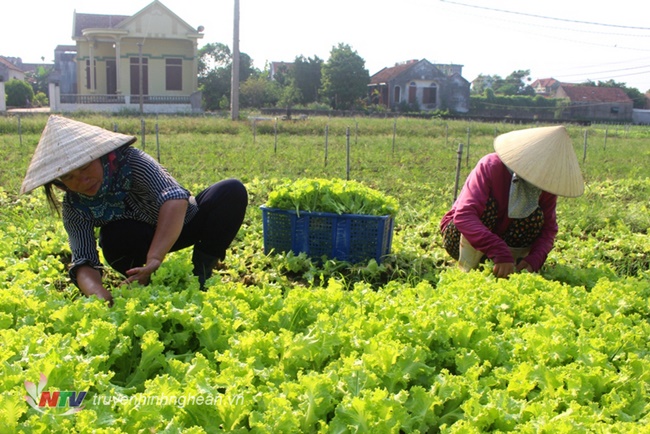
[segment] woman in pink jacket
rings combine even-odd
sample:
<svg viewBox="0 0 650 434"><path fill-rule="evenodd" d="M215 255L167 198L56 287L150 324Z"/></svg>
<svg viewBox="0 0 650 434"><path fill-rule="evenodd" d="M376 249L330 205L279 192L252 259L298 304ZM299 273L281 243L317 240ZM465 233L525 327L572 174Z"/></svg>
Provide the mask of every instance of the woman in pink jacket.
<svg viewBox="0 0 650 434"><path fill-rule="evenodd" d="M474 268L486 257L493 261L495 277L505 277L516 271L526 270L531 272L540 270L553 246L558 229L556 218L556 196L577 197L584 193L584 184L576 156L566 129L562 126L552 126L513 131L499 136L494 141L495 152L483 157L469 175L458 198L450 211L446 213L440 224L444 247L465 271Z"/></svg>

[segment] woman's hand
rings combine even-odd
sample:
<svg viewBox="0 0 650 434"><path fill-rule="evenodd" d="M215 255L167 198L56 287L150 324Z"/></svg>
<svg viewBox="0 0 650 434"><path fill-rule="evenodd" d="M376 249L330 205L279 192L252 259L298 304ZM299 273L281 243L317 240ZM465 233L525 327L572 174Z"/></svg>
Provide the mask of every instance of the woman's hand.
<svg viewBox="0 0 650 434"><path fill-rule="evenodd" d="M511 274L515 272L516 268L514 263L508 263L495 263L493 270L493 274L498 278L506 278Z"/></svg>
<svg viewBox="0 0 650 434"><path fill-rule="evenodd" d="M127 279L123 280L123 284L128 284L136 281L143 285L149 284L151 279L151 275L159 268L166 255L173 246L182 230L186 211L188 206L188 200L175 199L177 200L169 200L162 205L159 211L159 215L155 233L147 255L147 261L145 265L141 267L136 267L126 271Z"/></svg>
<svg viewBox="0 0 650 434"><path fill-rule="evenodd" d="M515 267L515 263L499 263L494 265L493 272L494 275L499 278L503 278L507 277L511 274L525 270L529 272L533 272L532 266L525 260L521 260Z"/></svg>
<svg viewBox="0 0 650 434"><path fill-rule="evenodd" d="M532 266L526 261L522 259L517 265L517 267L516 267L518 272L525 270L529 272L533 272Z"/></svg>
<svg viewBox="0 0 650 434"><path fill-rule="evenodd" d="M161 265L162 261L155 259L151 259L147 261L147 264L142 267L137 267L127 270L126 273L128 277L121 284L129 284L137 281L139 283L142 285L146 285L150 283L151 276Z"/></svg>
<svg viewBox="0 0 650 434"><path fill-rule="evenodd" d="M104 288L103 286L100 272L92 267L85 265L78 268L76 276L77 280L77 284L82 293L87 296L95 295L99 298L107 301L110 307L113 305L113 297L110 291Z"/></svg>

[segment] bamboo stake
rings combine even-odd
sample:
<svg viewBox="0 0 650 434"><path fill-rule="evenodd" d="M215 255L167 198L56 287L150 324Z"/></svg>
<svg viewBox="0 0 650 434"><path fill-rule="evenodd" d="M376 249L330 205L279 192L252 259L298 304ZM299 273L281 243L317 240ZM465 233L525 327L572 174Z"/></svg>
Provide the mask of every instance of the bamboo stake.
<svg viewBox="0 0 650 434"><path fill-rule="evenodd" d="M457 154L457 160L456 175L455 179L454 196L453 201L455 202L457 198L457 195L459 186L460 172L462 161L463 144L461 143L460 142L458 147Z"/></svg>
<svg viewBox="0 0 650 434"><path fill-rule="evenodd" d="M160 153L159 133L159 126L158 122L156 122L155 127L156 142L157 154L157 158L159 163L161 162Z"/></svg>
<svg viewBox="0 0 650 434"><path fill-rule="evenodd" d="M141 120L141 135L142 149L144 152L146 143L145 132L145 121L142 117Z"/></svg>
<svg viewBox="0 0 650 434"><path fill-rule="evenodd" d="M469 167L470 141L470 127L468 127L467 130L467 145L466 162L466 166Z"/></svg>
<svg viewBox="0 0 650 434"><path fill-rule="evenodd" d="M277 153L277 133L278 129L277 128L278 123L278 119L276 116L274 126L274 153Z"/></svg>
<svg viewBox="0 0 650 434"><path fill-rule="evenodd" d="M325 130L325 150L324 161L324 165L326 168L328 161L328 139L329 129L329 125L326 125Z"/></svg>
<svg viewBox="0 0 650 434"><path fill-rule="evenodd" d="M350 181L350 129L348 126L346 129L346 179Z"/></svg>
<svg viewBox="0 0 650 434"><path fill-rule="evenodd" d="M394 118L393 129L392 149L393 154L395 153L396 141L396 125L397 121L396 118Z"/></svg>

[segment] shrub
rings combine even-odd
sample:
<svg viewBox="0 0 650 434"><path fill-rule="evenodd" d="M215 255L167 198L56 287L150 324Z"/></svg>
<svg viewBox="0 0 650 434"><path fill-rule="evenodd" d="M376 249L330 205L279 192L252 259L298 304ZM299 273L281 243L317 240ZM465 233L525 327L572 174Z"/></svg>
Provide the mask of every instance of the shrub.
<svg viewBox="0 0 650 434"><path fill-rule="evenodd" d="M30 104L34 97L33 89L27 82L15 79L10 79L5 86L5 90L7 97L7 105L11 107L25 107Z"/></svg>
<svg viewBox="0 0 650 434"><path fill-rule="evenodd" d="M32 104L35 107L45 107L49 105L49 100L46 94L42 92L39 92L35 94Z"/></svg>

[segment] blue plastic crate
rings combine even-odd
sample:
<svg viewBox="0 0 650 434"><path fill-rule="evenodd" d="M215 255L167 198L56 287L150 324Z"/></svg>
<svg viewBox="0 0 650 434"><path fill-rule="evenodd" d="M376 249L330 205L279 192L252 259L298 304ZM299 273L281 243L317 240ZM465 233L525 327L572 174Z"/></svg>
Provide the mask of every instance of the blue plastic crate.
<svg viewBox="0 0 650 434"><path fill-rule="evenodd" d="M382 216L312 212L296 211L279 209L262 206L264 243L265 255L271 251L280 252L293 251L295 255L303 252L312 258L319 258L323 256L333 259L355 263L366 262L373 257L379 264L384 256L390 254L394 224L394 218L388 215Z"/></svg>

